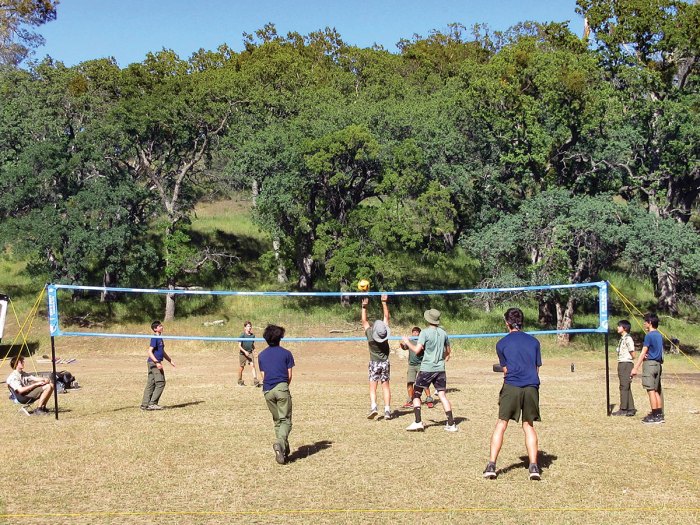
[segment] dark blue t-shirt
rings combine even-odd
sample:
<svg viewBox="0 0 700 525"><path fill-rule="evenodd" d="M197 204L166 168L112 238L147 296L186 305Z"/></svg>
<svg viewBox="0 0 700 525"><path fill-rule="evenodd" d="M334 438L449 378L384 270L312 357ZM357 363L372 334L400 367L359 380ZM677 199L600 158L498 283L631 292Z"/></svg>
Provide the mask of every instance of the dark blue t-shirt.
<svg viewBox="0 0 700 525"><path fill-rule="evenodd" d="M161 338L153 337L150 341L149 347L153 348L153 354L158 362L162 362L164 355L164 340ZM149 355L148 362L153 362Z"/></svg>
<svg viewBox="0 0 700 525"><path fill-rule="evenodd" d="M539 340L530 335L519 331L515 331L508 334L497 342L496 347L500 365L507 368L504 383L519 387L525 387L530 386L539 387L540 381L537 368L541 366L541 353Z"/></svg>
<svg viewBox="0 0 700 525"><path fill-rule="evenodd" d="M645 359L657 361L663 364L663 339L660 333L656 330L649 332L646 334L642 345L648 347L648 351Z"/></svg>
<svg viewBox="0 0 700 525"><path fill-rule="evenodd" d="M288 369L293 368L295 364L292 353L288 350L280 346L268 347L259 354L258 359L259 369L264 372L263 391L266 392L272 389L278 384L289 380Z"/></svg>

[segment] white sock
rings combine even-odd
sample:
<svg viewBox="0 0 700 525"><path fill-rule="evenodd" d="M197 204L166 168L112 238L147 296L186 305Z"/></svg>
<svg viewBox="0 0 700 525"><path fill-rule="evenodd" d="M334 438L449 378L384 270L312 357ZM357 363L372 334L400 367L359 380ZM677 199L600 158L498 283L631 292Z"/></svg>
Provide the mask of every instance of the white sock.
<svg viewBox="0 0 700 525"><path fill-rule="evenodd" d="M389 405L385 405L384 408L385 412L391 411L390 410L390 406Z"/></svg>

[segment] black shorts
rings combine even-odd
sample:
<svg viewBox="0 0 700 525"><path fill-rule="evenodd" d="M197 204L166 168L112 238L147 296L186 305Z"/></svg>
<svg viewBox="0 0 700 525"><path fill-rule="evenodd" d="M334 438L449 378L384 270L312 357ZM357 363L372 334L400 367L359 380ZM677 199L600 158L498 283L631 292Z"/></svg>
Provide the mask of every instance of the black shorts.
<svg viewBox="0 0 700 525"><path fill-rule="evenodd" d="M414 387L414 391L419 391L421 392L425 389L433 385L436 391L446 391L446 374L444 371L440 372L427 372L419 371L416 377Z"/></svg>
<svg viewBox="0 0 700 525"><path fill-rule="evenodd" d="M507 421L511 420L519 421L522 414L522 420L527 422L540 421L539 400L539 389L533 386L523 387L518 387L504 383L499 395L499 419Z"/></svg>

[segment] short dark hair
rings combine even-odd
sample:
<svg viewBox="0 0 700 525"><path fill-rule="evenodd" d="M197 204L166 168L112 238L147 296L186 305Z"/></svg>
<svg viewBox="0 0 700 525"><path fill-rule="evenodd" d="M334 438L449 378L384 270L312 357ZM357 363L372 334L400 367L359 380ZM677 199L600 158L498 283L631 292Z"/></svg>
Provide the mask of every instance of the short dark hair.
<svg viewBox="0 0 700 525"><path fill-rule="evenodd" d="M649 323L654 328L658 328L659 323L659 319L656 313L650 312L649 312L644 315L644 321Z"/></svg>
<svg viewBox="0 0 700 525"><path fill-rule="evenodd" d="M622 327L628 334L631 330L631 323L627 320L620 320L617 324L618 327Z"/></svg>
<svg viewBox="0 0 700 525"><path fill-rule="evenodd" d="M505 312L504 317L505 322L511 327L519 330L523 328L524 322L524 316L522 311L518 308L510 308Z"/></svg>
<svg viewBox="0 0 700 525"><path fill-rule="evenodd" d="M412 332L416 331L420 333L421 332L421 328L417 326L414 326L411 331Z"/></svg>
<svg viewBox="0 0 700 525"><path fill-rule="evenodd" d="M18 362L23 361L24 361L24 357L22 356L14 356L10 361L10 365L13 370L16 368Z"/></svg>
<svg viewBox="0 0 700 525"><path fill-rule="evenodd" d="M269 325L264 329L263 337L269 346L278 346L281 340L285 334L285 328L275 325Z"/></svg>
<svg viewBox="0 0 700 525"><path fill-rule="evenodd" d="M248 326L246 325L251 325L252 328L252 324L251 321L247 320L249 321L245 321L243 325L243 327Z"/></svg>
<svg viewBox="0 0 700 525"><path fill-rule="evenodd" d="M157 327L162 325L161 321L157 320L155 320L151 323L151 328L154 332Z"/></svg>

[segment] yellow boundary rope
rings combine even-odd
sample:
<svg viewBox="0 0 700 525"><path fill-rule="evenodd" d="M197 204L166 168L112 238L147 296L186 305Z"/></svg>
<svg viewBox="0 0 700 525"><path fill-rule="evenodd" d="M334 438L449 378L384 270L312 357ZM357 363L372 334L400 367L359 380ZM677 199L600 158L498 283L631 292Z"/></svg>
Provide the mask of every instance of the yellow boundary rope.
<svg viewBox="0 0 700 525"><path fill-rule="evenodd" d="M668 513L700 513L700 507L675 508L671 507L613 507L531 508L470 507L464 508L414 508L392 509L297 509L222 511L116 511L73 513L42 513L0 514L0 518L5 519L61 517L71 517L75 518L88 517L98 518L103 517L166 516L259 516L294 515L351 514L385 514L426 513L435 514L464 513L508 513L515 512L520 513L563 512L570 513L593 512L607 512L628 513L645 512Z"/></svg>
<svg viewBox="0 0 700 525"><path fill-rule="evenodd" d="M19 317L15 308L14 303L10 298L9 302L17 325L20 327L5 355L0 362L0 367L4 364L10 352L20 337L22 338L22 344L20 347L19 355L21 355L23 347L27 347L27 353L31 361L35 373L38 372L35 360L32 357L28 347L28 342L26 336L30 331L39 308L39 306L45 294L46 289L42 287L42 289L23 323L20 323ZM25 331L25 327L29 322L29 325Z"/></svg>

